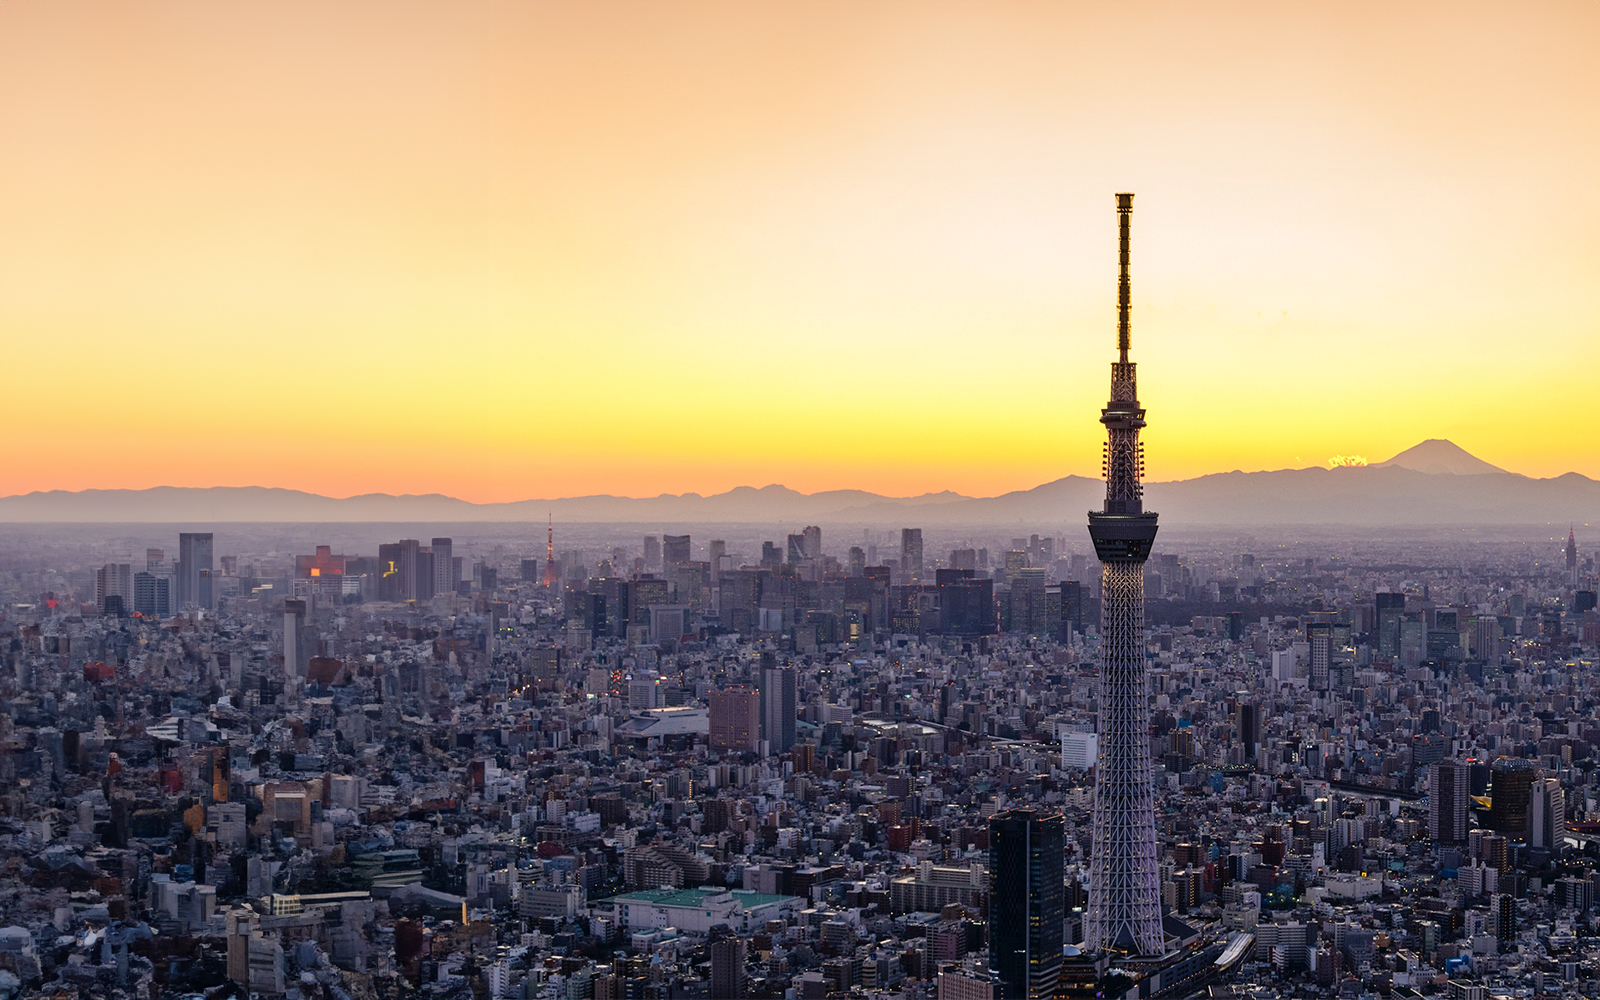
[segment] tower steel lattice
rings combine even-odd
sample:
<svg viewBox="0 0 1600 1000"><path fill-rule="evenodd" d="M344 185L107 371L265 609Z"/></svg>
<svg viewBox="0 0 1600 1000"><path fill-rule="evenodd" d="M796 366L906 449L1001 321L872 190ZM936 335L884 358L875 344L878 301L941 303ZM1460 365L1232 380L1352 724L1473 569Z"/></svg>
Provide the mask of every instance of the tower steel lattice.
<svg viewBox="0 0 1600 1000"><path fill-rule="evenodd" d="M542 586L549 588L556 588L560 582L558 568L554 557L553 536L553 515L547 523L547 556L541 581Z"/></svg>
<svg viewBox="0 0 1600 1000"><path fill-rule="evenodd" d="M1100 418L1107 430L1103 469L1107 488L1104 511L1089 513L1089 531L1102 567L1099 685L1099 744L1093 818L1093 841L1085 943L1133 957L1155 958L1163 953L1163 935L1149 740L1148 681L1145 658L1143 568L1157 531L1157 514L1142 511L1143 452L1138 436L1146 417L1138 402L1135 364L1129 361L1130 333L1129 241L1132 194L1116 194L1120 235L1118 360L1112 364L1111 397Z"/></svg>

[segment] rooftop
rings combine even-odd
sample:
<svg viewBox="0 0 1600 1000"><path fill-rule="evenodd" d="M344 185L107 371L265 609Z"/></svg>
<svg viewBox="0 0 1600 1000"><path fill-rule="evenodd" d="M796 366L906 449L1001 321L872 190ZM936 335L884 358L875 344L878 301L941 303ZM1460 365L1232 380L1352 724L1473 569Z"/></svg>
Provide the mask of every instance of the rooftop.
<svg viewBox="0 0 1600 1000"><path fill-rule="evenodd" d="M730 890L706 887L708 888L643 890L621 894L613 898L620 902L646 903L668 907L696 908L702 906L707 897L716 896L728 893L747 910L800 897L761 893L745 890Z"/></svg>

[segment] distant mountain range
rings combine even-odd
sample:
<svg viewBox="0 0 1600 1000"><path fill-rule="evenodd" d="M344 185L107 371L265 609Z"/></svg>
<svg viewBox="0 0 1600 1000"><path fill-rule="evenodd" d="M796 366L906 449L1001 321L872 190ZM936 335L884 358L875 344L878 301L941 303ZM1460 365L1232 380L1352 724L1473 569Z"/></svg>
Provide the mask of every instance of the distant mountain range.
<svg viewBox="0 0 1600 1000"><path fill-rule="evenodd" d="M0 523L398 522L542 522L548 514L561 522L662 524L729 523L812 523L953 526L957 525L1080 526L1086 512L1101 505L1102 481L1071 476L1027 490L981 499L948 492L896 498L851 489L805 494L777 485L738 488L711 496L687 494L639 498L599 496L477 504L442 495L370 494L336 499L295 490L258 487L179 488L37 492L0 498ZM1600 513L1600 483L1575 473L1540 480L1498 469L1445 440L1428 440L1384 462L1368 466L1226 473L1146 485L1146 508L1161 512L1163 524L1196 526L1309 525L1523 524L1595 520Z"/></svg>

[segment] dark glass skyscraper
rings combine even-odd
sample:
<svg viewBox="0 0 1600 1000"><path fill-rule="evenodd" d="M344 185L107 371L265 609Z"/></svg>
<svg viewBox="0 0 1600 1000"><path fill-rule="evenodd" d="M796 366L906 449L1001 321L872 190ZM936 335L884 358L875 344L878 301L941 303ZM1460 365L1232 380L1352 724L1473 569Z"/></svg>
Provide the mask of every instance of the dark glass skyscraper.
<svg viewBox="0 0 1600 1000"><path fill-rule="evenodd" d="M1059 814L1042 815L1031 809L1014 809L991 816L989 832L990 897L989 902L990 966L998 985L998 995L1006 1000L1054 997L1061 964L1065 907L1063 849L1064 821Z"/></svg>
<svg viewBox="0 0 1600 1000"><path fill-rule="evenodd" d="M1530 827L1530 803L1532 784L1541 775L1538 763L1527 759L1503 757L1496 760L1491 767L1490 804L1489 827L1513 840L1527 837Z"/></svg>
<svg viewBox="0 0 1600 1000"><path fill-rule="evenodd" d="M1459 843L1467 840L1470 774L1467 763L1455 759L1438 761L1429 766L1429 801L1428 830L1431 839L1443 843Z"/></svg>

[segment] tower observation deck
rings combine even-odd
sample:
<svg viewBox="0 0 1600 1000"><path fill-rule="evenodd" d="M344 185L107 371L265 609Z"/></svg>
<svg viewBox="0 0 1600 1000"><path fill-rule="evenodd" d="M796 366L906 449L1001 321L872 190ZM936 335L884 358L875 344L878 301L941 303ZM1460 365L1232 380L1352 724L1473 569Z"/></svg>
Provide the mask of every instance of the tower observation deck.
<svg viewBox="0 0 1600 1000"><path fill-rule="evenodd" d="M1104 510L1089 513L1089 530L1102 570L1098 712L1099 743L1093 815L1093 840L1085 944L1133 957L1156 958L1163 953L1163 934L1150 756L1148 685L1145 656L1143 569L1157 531L1157 515L1142 510L1143 454L1138 432L1147 424L1137 396L1136 365L1129 360L1130 328L1129 238L1133 194L1116 194L1120 240L1118 300L1118 358L1112 365L1110 398L1100 418L1107 431L1103 470L1107 488Z"/></svg>

